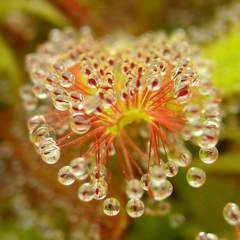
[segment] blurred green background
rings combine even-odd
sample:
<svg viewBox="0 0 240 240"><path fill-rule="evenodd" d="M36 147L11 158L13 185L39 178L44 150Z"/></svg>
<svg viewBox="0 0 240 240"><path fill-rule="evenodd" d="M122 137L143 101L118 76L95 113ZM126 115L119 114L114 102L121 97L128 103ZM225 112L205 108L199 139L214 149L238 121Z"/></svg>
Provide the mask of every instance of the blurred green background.
<svg viewBox="0 0 240 240"><path fill-rule="evenodd" d="M220 158L213 166L201 166L207 173L208 178L206 184L200 189L193 189L186 183L184 170L174 180L175 192L169 201L172 207L171 212L166 216L146 216L132 222L128 222L122 231L120 239L139 240L184 240L193 239L199 231L203 231L216 233L220 238L230 240L237 239L235 230L224 221L221 211L227 202L235 202L240 204L240 51L240 8L237 1L221 0L125 0L44 0L1 0L0 5L0 153L0 182L1 186L0 195L0 240L30 239L45 239L98 239L87 235L91 228L84 227L80 238L71 237L72 228L67 216L68 212L62 207L57 207L53 202L46 207L26 181L30 180L23 179L24 173L21 169L21 162L25 155L31 158L32 152L25 148L26 154L20 154L18 141L23 141L24 129L24 121L18 94L20 86L24 83L30 81L25 71L24 64L24 58L26 54L33 51L39 44L47 39L49 31L53 28L64 28L70 26L77 28L88 24L96 35L102 35L120 31L126 31L137 35L146 31L159 30L171 32L179 28L184 29L189 36L190 41L199 45L203 55L209 58L213 63L213 80L220 90L223 98L222 107L223 121L221 139L219 144ZM82 219L78 225L85 226ZM200 164L196 153L196 162Z"/></svg>

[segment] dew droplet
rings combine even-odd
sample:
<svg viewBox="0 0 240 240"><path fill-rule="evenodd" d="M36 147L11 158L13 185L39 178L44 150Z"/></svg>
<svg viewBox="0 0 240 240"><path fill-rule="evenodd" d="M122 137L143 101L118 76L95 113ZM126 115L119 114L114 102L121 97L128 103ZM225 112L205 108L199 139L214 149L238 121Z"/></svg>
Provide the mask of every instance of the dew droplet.
<svg viewBox="0 0 240 240"><path fill-rule="evenodd" d="M137 179L131 179L131 180L127 182L126 191L127 196L131 199L139 199L141 198L143 194L143 190L141 184L141 182Z"/></svg>
<svg viewBox="0 0 240 240"><path fill-rule="evenodd" d="M199 234L198 232L197 238L196 236L195 240L217 240L219 239L218 236L212 233L201 232Z"/></svg>
<svg viewBox="0 0 240 240"><path fill-rule="evenodd" d="M86 179L88 176L88 167L87 169L89 161L85 158L81 157L80 157L73 159L70 163L71 168L72 166L72 172L77 179L82 180Z"/></svg>
<svg viewBox="0 0 240 240"><path fill-rule="evenodd" d="M211 148L215 147L218 141L218 134L217 129L210 128L207 128L203 129L203 134L198 137L197 137L196 141L197 143L200 148Z"/></svg>
<svg viewBox="0 0 240 240"><path fill-rule="evenodd" d="M206 176L205 172L201 169L196 167L191 167L193 168L188 169L187 174L187 180L190 186L194 187L195 188L201 187L205 182L206 180Z"/></svg>
<svg viewBox="0 0 240 240"><path fill-rule="evenodd" d="M61 95L57 95L54 99L53 102L56 109L60 111L64 111L68 110L70 105L67 95L63 94L59 94Z"/></svg>
<svg viewBox="0 0 240 240"><path fill-rule="evenodd" d="M212 147L214 148L201 148L199 152L199 156L202 161L207 164L211 164L215 162L217 160L218 156L218 151L216 147Z"/></svg>
<svg viewBox="0 0 240 240"><path fill-rule="evenodd" d="M155 165L150 168L150 175L149 173L151 183L153 183L155 185L159 185L163 182L165 181L166 177L166 175L162 167L157 165Z"/></svg>
<svg viewBox="0 0 240 240"><path fill-rule="evenodd" d="M106 167L103 165L99 166L99 167L95 165L90 169L90 175L93 180L94 181L98 179L105 178L107 175Z"/></svg>
<svg viewBox="0 0 240 240"><path fill-rule="evenodd" d="M185 217L184 215L180 213L175 213L177 214L173 214L171 215L169 220L170 222L171 227L176 228L180 227L185 221Z"/></svg>
<svg viewBox="0 0 240 240"><path fill-rule="evenodd" d="M190 165L192 161L192 154L187 150L180 150L178 153L176 161L176 164L180 167L186 167Z"/></svg>
<svg viewBox="0 0 240 240"><path fill-rule="evenodd" d="M207 233L207 240L218 240L219 239L217 235L212 233Z"/></svg>
<svg viewBox="0 0 240 240"><path fill-rule="evenodd" d="M240 224L240 210L238 205L234 203L227 203L223 210L223 215L226 221L231 225L235 225Z"/></svg>
<svg viewBox="0 0 240 240"><path fill-rule="evenodd" d="M33 90L31 85L29 84L25 84L27 85L23 85L20 89L20 95L23 100L27 100L32 99L33 95Z"/></svg>
<svg viewBox="0 0 240 240"><path fill-rule="evenodd" d="M82 115L80 114L73 114L70 120L70 127L73 132L80 134L85 134L90 128L88 120Z"/></svg>
<svg viewBox="0 0 240 240"><path fill-rule="evenodd" d="M30 98L26 99L23 100L23 104L24 108L28 111L33 111L37 108L38 104L38 100L34 95Z"/></svg>
<svg viewBox="0 0 240 240"><path fill-rule="evenodd" d="M207 233L203 232L199 232L196 238L194 239L197 240L208 240L207 237Z"/></svg>
<svg viewBox="0 0 240 240"><path fill-rule="evenodd" d="M72 73L68 72L63 72L60 79L60 85L65 88L69 88L70 87L74 84L75 78L75 77Z"/></svg>
<svg viewBox="0 0 240 240"><path fill-rule="evenodd" d="M161 83L162 85L161 79L158 78L157 74L154 74L151 76L150 77L148 85L148 89L152 91L158 91L161 87Z"/></svg>
<svg viewBox="0 0 240 240"><path fill-rule="evenodd" d="M78 195L79 199L85 202L89 202L89 201L93 200L94 196L95 196L95 192L92 184L87 182L87 183L82 184L79 188L78 193Z"/></svg>
<svg viewBox="0 0 240 240"><path fill-rule="evenodd" d="M201 110L199 106L196 104L190 103L186 105L183 110L185 112L186 116L186 120L191 124L198 123L200 119L201 115Z"/></svg>
<svg viewBox="0 0 240 240"><path fill-rule="evenodd" d="M45 86L39 85L35 85L33 88L33 92L35 96L39 99L46 99L48 97L47 92L44 87Z"/></svg>
<svg viewBox="0 0 240 240"><path fill-rule="evenodd" d="M51 146L57 146L56 141L52 138L46 138L44 139L40 142L39 143L37 147L37 152L38 150L39 154L43 154L45 150L46 149Z"/></svg>
<svg viewBox="0 0 240 240"><path fill-rule="evenodd" d="M129 216L133 218L137 218L143 215L144 211L144 203L139 199L131 199L127 202L126 209L126 210Z"/></svg>
<svg viewBox="0 0 240 240"><path fill-rule="evenodd" d="M119 213L120 209L120 202L115 198L107 198L106 200L105 198L103 205L103 209L104 213L108 216L115 216Z"/></svg>
<svg viewBox="0 0 240 240"><path fill-rule="evenodd" d="M58 181L62 184L67 186L73 184L75 180L75 178L72 172L72 168L69 166L65 166L61 168L58 173Z"/></svg>
<svg viewBox="0 0 240 240"><path fill-rule="evenodd" d="M60 158L60 148L55 144L57 143L52 142L52 143L47 145L43 148L42 149L40 153L41 156L43 161L47 163L48 164L55 164Z"/></svg>
<svg viewBox="0 0 240 240"><path fill-rule="evenodd" d="M27 125L30 132L31 133L38 127L39 127L44 124L46 123L45 117L42 115L36 115L32 117L28 120L28 121Z"/></svg>
<svg viewBox="0 0 240 240"><path fill-rule="evenodd" d="M149 174L144 174L143 176L142 174L141 181L141 185L143 189L143 190L148 191L150 181Z"/></svg>
<svg viewBox="0 0 240 240"><path fill-rule="evenodd" d="M153 199L148 199L146 203L145 211L147 215L154 216L165 216L169 214L171 210L171 204L169 202L165 201L156 201Z"/></svg>
<svg viewBox="0 0 240 240"><path fill-rule="evenodd" d="M167 198L171 195L173 191L173 187L170 181L166 180L164 181L159 185L157 185L151 184L150 187L151 191L153 195L154 200L159 201L163 200Z"/></svg>
<svg viewBox="0 0 240 240"><path fill-rule="evenodd" d="M173 177L177 175L179 168L177 164L173 161L169 161L164 165L164 169L167 177Z"/></svg>
<svg viewBox="0 0 240 240"><path fill-rule="evenodd" d="M73 91L69 93L69 96L72 110L78 111L82 110L84 101L84 97L83 96L80 92L77 91Z"/></svg>
<svg viewBox="0 0 240 240"><path fill-rule="evenodd" d="M46 124L43 124L38 127L34 129L34 131L30 134L30 138L31 142L37 146L45 139L50 138L55 139L55 133L53 129Z"/></svg>
<svg viewBox="0 0 240 240"><path fill-rule="evenodd" d="M52 73L46 78L45 82L45 86L47 90L52 91L55 89L56 85L56 84L59 80L59 78L57 74L54 74Z"/></svg>
<svg viewBox="0 0 240 240"><path fill-rule="evenodd" d="M94 197L94 199L99 200L101 200L105 198L107 194L108 189L108 185L106 181L103 179L99 179L97 180L93 183L93 187L95 192Z"/></svg>

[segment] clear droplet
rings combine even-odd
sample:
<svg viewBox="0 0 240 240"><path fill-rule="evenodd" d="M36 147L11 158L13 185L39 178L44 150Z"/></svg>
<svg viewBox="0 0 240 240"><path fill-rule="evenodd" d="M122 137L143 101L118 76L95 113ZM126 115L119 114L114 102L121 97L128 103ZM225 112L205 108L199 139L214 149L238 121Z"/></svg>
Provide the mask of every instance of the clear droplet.
<svg viewBox="0 0 240 240"><path fill-rule="evenodd" d="M120 209L120 203L117 199L113 198L107 198L106 200L105 198L103 205L103 209L104 213L108 216L115 216L119 213Z"/></svg>
<svg viewBox="0 0 240 240"><path fill-rule="evenodd" d="M170 181L166 180L165 181L160 184L161 185L157 185L151 184L150 187L151 191L153 195L154 200L159 201L163 200L167 198L171 195L173 191L173 187Z"/></svg>
<svg viewBox="0 0 240 240"><path fill-rule="evenodd" d="M70 185L74 183L75 179L75 178L72 172L72 168L69 166L65 166L61 168L58 173L58 180L61 184L66 185Z"/></svg>
<svg viewBox="0 0 240 240"><path fill-rule="evenodd" d="M177 175L179 168L177 164L173 161L169 161L164 165L164 169L167 177L173 177Z"/></svg>
<svg viewBox="0 0 240 240"><path fill-rule="evenodd" d="M56 144L54 140L52 138L51 142L41 149L40 154L42 158L42 160L48 164L55 164L60 158L60 149Z"/></svg>
<svg viewBox="0 0 240 240"><path fill-rule="evenodd" d="M180 167L186 167L190 165L192 161L192 157L191 153L187 150L180 150L177 156L177 159L176 164Z"/></svg>
<svg viewBox="0 0 240 240"><path fill-rule="evenodd" d="M218 141L218 130L216 129L209 128L205 128L203 131L202 135L198 137L197 138L196 140L199 147L202 148L211 148L215 147Z"/></svg>
<svg viewBox="0 0 240 240"><path fill-rule="evenodd" d="M105 178L107 175L106 167L103 165L99 166L99 167L95 165L90 169L90 175L93 180L94 181L98 179Z"/></svg>
<svg viewBox="0 0 240 240"><path fill-rule="evenodd" d="M169 220L170 222L171 227L176 228L180 227L185 221L185 217L184 215L180 213L175 213L177 214L173 214L171 215Z"/></svg>
<svg viewBox="0 0 240 240"><path fill-rule="evenodd" d="M71 87L74 83L75 81L75 77L72 73L68 72L63 72L59 82L62 87L67 88Z"/></svg>
<svg viewBox="0 0 240 240"><path fill-rule="evenodd" d="M207 240L218 240L219 239L217 235L212 233L207 233Z"/></svg>
<svg viewBox="0 0 240 240"><path fill-rule="evenodd" d="M157 91L161 88L162 82L162 80L161 80L159 75L155 73L151 73L153 74L150 74L148 84L148 89L152 91Z"/></svg>
<svg viewBox="0 0 240 240"><path fill-rule="evenodd" d="M191 92L188 85L182 85L184 86L180 85L183 87L181 88L177 91L176 90L175 96L176 100L180 103L182 103L182 104L187 102L191 96Z"/></svg>
<svg viewBox="0 0 240 240"><path fill-rule="evenodd" d="M194 239L197 240L208 240L207 237L207 233L203 232L199 232L196 238Z"/></svg>
<svg viewBox="0 0 240 240"><path fill-rule="evenodd" d="M148 191L149 187L150 180L149 175L150 174L144 174L143 176L142 174L141 181L141 185L143 189L143 190Z"/></svg>
<svg viewBox="0 0 240 240"><path fill-rule="evenodd" d="M187 121L191 124L198 123L200 119L201 115L201 110L199 106L196 104L190 103L185 106L183 111L185 112L186 117Z"/></svg>
<svg viewBox="0 0 240 240"><path fill-rule="evenodd" d="M193 168L188 169L187 174L187 180L190 186L194 187L195 188L201 187L205 182L206 180L206 176L205 172L201 169L196 167L191 167Z"/></svg>
<svg viewBox="0 0 240 240"><path fill-rule="evenodd" d="M27 125L30 132L31 133L38 127L46 123L46 120L44 116L42 115L36 115L32 117L28 120L28 121Z"/></svg>
<svg viewBox="0 0 240 240"><path fill-rule="evenodd" d="M150 175L149 173L151 183L153 183L155 185L159 185L163 182L165 181L166 177L166 175L162 167L158 165L155 165L150 168Z"/></svg>
<svg viewBox="0 0 240 240"><path fill-rule="evenodd" d="M49 125L45 124L43 124L38 127L34 129L34 130L31 135L30 133L30 138L31 142L37 146L45 139L50 138L55 139L55 133L53 129L54 128L49 127Z"/></svg>
<svg viewBox="0 0 240 240"><path fill-rule="evenodd" d="M131 199L127 202L126 209L126 210L129 216L133 218L137 218L143 215L144 211L144 203L139 199Z"/></svg>
<svg viewBox="0 0 240 240"><path fill-rule="evenodd" d="M38 99L33 95L31 98L27 99L25 99L23 100L23 104L24 108L28 111L33 111L37 108L38 104Z"/></svg>
<svg viewBox="0 0 240 240"><path fill-rule="evenodd" d="M212 147L214 148L201 148L199 152L199 156L202 161L207 164L211 164L215 162L217 160L218 156L218 151L216 147Z"/></svg>
<svg viewBox="0 0 240 240"><path fill-rule="evenodd" d="M69 96L71 105L71 109L74 111L78 111L82 110L84 101L84 98L82 94L78 91L73 91L69 93Z"/></svg>
<svg viewBox="0 0 240 240"><path fill-rule="evenodd" d="M93 183L93 187L95 192L94 197L94 199L99 200L101 200L105 198L107 194L108 190L108 186L107 182L103 179L99 179L97 180Z"/></svg>
<svg viewBox="0 0 240 240"><path fill-rule="evenodd" d="M78 134L85 134L90 128L88 120L82 115L80 114L73 114L70 120L70 127L72 131Z"/></svg>
<svg viewBox="0 0 240 240"><path fill-rule="evenodd" d="M79 187L78 194L79 199L85 202L89 202L89 201L93 200L94 196L95 196L95 192L92 184L90 183L85 183L83 184Z"/></svg>
<svg viewBox="0 0 240 240"><path fill-rule="evenodd" d="M46 89L50 90L48 91L53 91L55 89L56 85L56 84L59 80L59 76L56 74L51 73L46 79L45 81L45 85Z"/></svg>
<svg viewBox="0 0 240 240"><path fill-rule="evenodd" d="M127 182L126 191L127 196L131 199L139 199L141 198L143 194L143 190L141 184L141 182L137 179L131 179L131 180Z"/></svg>
<svg viewBox="0 0 240 240"><path fill-rule="evenodd" d="M218 236L212 233L209 233L202 232L198 233L197 238L196 236L195 240L217 240L219 239Z"/></svg>
<svg viewBox="0 0 240 240"><path fill-rule="evenodd" d="M64 111L68 110L70 105L67 95L63 94L59 94L61 95L56 96L53 101L55 108L60 111Z"/></svg>
<svg viewBox="0 0 240 240"><path fill-rule="evenodd" d="M48 97L47 92L44 87L45 86L39 85L35 85L33 88L33 92L35 96L39 99L46 99Z"/></svg>
<svg viewBox="0 0 240 240"><path fill-rule="evenodd" d="M88 165L89 161L86 158L80 157L73 159L70 164L70 165L72 168L72 172L77 179L82 180L86 179L88 176Z"/></svg>
<svg viewBox="0 0 240 240"><path fill-rule="evenodd" d="M169 202L165 201L156 201L153 199L148 199L146 203L145 209L145 213L148 215L153 216L165 216L169 214L171 210L171 204Z"/></svg>
<svg viewBox="0 0 240 240"><path fill-rule="evenodd" d="M224 207L223 211L223 215L226 221L231 225L235 225L240 224L240 210L238 205L234 203L229 203Z"/></svg>

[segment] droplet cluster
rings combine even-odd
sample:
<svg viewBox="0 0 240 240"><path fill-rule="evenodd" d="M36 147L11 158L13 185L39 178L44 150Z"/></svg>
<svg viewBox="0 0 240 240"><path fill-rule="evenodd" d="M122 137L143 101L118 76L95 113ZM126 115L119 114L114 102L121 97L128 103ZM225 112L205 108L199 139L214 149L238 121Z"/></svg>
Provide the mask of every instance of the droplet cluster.
<svg viewBox="0 0 240 240"><path fill-rule="evenodd" d="M212 233L200 232L195 239L196 240L219 240L218 236L216 234Z"/></svg>
<svg viewBox="0 0 240 240"><path fill-rule="evenodd" d="M23 86L21 94L25 108L33 115L28 122L28 127L31 140L44 162L51 164L58 162L61 154L61 149L73 146L79 147L80 154L59 169L58 176L59 182L64 185L70 185L76 182L82 181L78 193L79 199L86 202L93 200L104 200L103 211L106 215L113 216L120 212L120 202L114 198L110 180L116 173L110 173L110 161L117 161L126 181L125 193L128 200L126 204L126 210L129 216L135 218L143 215L145 207L142 199L145 191L154 200L158 202L168 198L173 193L173 184L168 180L178 174L179 168L188 168L187 175L187 180L192 187L201 187L207 178L203 170L191 166L193 158L185 143L187 141L199 147L199 157L206 164L214 163L219 155L216 146L218 141L221 118L219 107L220 101L218 91L212 84L208 61L204 59L199 55L197 47L189 44L184 33L180 30L170 37L160 32L154 33L149 33L136 37L126 35L117 37L111 36L95 39L89 28L85 27L78 31L68 29L64 31L53 30L48 41L40 46L36 53L27 55L26 66L32 81L32 85Z"/></svg>
<svg viewBox="0 0 240 240"><path fill-rule="evenodd" d="M223 210L223 214L224 218L229 224L234 226L235 225L239 225L240 223L240 211L239 206L235 203L227 203Z"/></svg>

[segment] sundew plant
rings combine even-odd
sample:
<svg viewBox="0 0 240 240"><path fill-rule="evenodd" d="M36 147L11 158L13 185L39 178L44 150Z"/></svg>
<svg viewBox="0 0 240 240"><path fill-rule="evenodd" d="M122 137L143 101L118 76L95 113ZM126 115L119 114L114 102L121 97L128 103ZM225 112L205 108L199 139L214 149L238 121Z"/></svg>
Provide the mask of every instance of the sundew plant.
<svg viewBox="0 0 240 240"><path fill-rule="evenodd" d="M238 1L200 2L196 0L174 1L115 1L51 0L13 0L0 4L0 49L2 57L0 61L0 120L2 128L0 134L0 181L3 187L0 191L0 240L14 239L73 240L163 239L168 240L227 240L240 239L240 216L238 183L240 172L240 117L240 81L239 77L240 61L239 46L240 6Z"/></svg>

